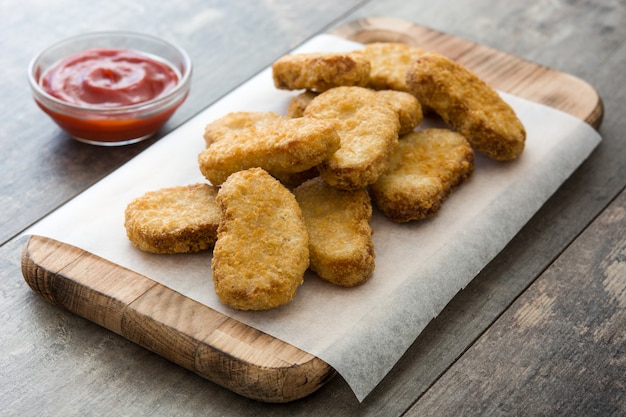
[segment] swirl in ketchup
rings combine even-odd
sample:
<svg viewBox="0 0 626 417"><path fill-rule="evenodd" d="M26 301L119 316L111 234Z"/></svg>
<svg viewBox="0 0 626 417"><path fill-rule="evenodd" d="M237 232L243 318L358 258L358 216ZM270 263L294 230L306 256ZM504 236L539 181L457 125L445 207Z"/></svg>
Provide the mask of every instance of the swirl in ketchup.
<svg viewBox="0 0 626 417"><path fill-rule="evenodd" d="M175 87L179 80L179 76L176 70L166 63L153 58L147 55L124 49L90 49L63 59L44 73L40 80L41 86L46 92L62 101L82 107L101 107L112 108L142 103L159 97Z"/></svg>

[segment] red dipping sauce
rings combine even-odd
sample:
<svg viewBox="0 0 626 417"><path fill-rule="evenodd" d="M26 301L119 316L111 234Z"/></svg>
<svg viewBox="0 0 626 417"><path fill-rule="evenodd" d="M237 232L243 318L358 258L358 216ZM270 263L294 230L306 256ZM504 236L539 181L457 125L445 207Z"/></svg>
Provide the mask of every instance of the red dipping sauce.
<svg viewBox="0 0 626 417"><path fill-rule="evenodd" d="M34 69L33 76L43 94L35 93L35 101L57 124L75 138L87 143L117 145L137 142L150 136L163 126L186 98L188 91L190 64L177 62L176 66L156 56L128 49L108 48L97 48L84 50L61 59L45 69Z"/></svg>
<svg viewBox="0 0 626 417"><path fill-rule="evenodd" d="M61 100L71 104L87 107L118 107L142 103L157 98L175 87L178 82L179 77L177 73L170 65L145 55L128 50L116 49L90 49L64 59L52 67L43 74L40 80L41 86L47 93Z"/></svg>

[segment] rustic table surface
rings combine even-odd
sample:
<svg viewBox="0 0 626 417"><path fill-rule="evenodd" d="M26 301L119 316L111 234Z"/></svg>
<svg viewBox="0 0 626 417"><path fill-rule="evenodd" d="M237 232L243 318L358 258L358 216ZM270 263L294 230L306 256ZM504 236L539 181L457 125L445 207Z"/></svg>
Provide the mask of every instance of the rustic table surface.
<svg viewBox="0 0 626 417"><path fill-rule="evenodd" d="M500 2L489 0L431 2L419 0L231 2L183 0L174 3L131 0L102 2L25 0L0 2L0 112L2 116L0 172L0 323L0 414L10 416L51 415L216 415L389 416L456 415L626 415L626 122L623 113L626 102L626 1L608 0ZM328 32L351 21L378 16L401 18L487 46L583 79L597 90L603 101L605 113L600 130L603 142L496 258L430 324L383 382L360 404L339 376L305 399L285 404L266 404L244 398L210 382L93 323L44 301L30 290L22 277L20 258L25 242L22 231L83 191L284 54L316 34ZM68 138L33 104L26 81L26 68L31 57L46 45L79 32L114 29L134 30L160 35L185 47L195 64L191 95L156 138L136 145L116 148L93 147Z"/></svg>

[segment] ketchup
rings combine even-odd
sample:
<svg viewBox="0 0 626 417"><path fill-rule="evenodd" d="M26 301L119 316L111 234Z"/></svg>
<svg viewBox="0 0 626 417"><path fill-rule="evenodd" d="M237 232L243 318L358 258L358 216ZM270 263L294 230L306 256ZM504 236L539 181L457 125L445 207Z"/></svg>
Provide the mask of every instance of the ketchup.
<svg viewBox="0 0 626 417"><path fill-rule="evenodd" d="M39 84L44 91L59 100L82 109L82 112L62 113L38 103L43 110L47 113L64 129L79 140L98 142L121 142L149 136L164 124L186 97L167 107L145 113L129 112L127 117L122 117L113 112L110 116L101 112L105 110L115 111L125 106L140 105L163 96L176 87L180 80L180 73L168 63L139 52L122 49L89 49L63 59L44 72L39 79Z"/></svg>
<svg viewBox="0 0 626 417"><path fill-rule="evenodd" d="M49 94L65 102L81 106L117 107L141 103L154 99L175 87L178 81L178 76L175 70L167 64L145 55L128 50L118 49L90 49L63 59L47 71L41 78L41 86Z"/></svg>

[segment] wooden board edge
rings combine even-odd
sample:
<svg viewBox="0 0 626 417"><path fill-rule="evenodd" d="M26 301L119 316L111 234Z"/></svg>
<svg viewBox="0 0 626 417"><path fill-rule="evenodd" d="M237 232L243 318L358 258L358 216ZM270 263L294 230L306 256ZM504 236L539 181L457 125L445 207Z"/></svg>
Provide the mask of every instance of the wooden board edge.
<svg viewBox="0 0 626 417"><path fill-rule="evenodd" d="M30 236L22 252L21 264L23 277L31 289L47 301L74 313L116 333L141 346L219 385L248 398L269 403L285 403L305 397L318 390L336 375L336 371L322 360L298 349L289 344L236 321L163 285L78 248L42 236ZM152 308L158 298L159 309Z"/></svg>
<svg viewBox="0 0 626 417"><path fill-rule="evenodd" d="M414 47L440 52L466 66L495 88L514 95L564 111L584 121L596 129L600 129L605 111L602 99L596 90L585 81L572 75L549 68L474 42L428 28L402 19L386 17L369 17L355 20L332 29L329 33L333 35L364 44L378 42L395 42L404 43ZM502 72L514 66L524 69L518 74L507 73L505 77Z"/></svg>

